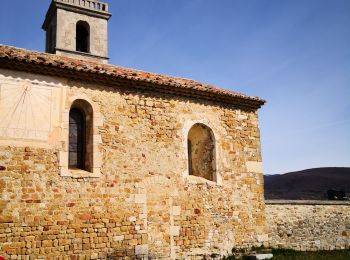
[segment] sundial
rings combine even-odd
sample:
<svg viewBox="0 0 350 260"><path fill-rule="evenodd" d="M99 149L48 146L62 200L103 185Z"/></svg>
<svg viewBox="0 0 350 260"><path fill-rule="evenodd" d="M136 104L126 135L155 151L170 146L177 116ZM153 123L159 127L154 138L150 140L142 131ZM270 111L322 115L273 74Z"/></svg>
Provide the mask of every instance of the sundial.
<svg viewBox="0 0 350 260"><path fill-rule="evenodd" d="M49 87L36 85L30 82L19 82L15 83L5 83L0 85L0 138L13 138L22 139L43 140L47 140L51 125L52 97L52 91Z"/></svg>

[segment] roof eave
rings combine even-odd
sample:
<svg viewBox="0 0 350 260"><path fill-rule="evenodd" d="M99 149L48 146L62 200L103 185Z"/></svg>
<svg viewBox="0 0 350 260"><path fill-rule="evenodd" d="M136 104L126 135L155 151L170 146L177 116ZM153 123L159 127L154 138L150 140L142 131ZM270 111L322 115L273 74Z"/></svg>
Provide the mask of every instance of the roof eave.
<svg viewBox="0 0 350 260"><path fill-rule="evenodd" d="M15 48L9 52L0 56L0 67L2 68L28 72L45 75L64 77L71 79L93 81L99 84L114 85L121 82L126 82L134 88L165 93L199 99L209 100L224 104L252 110L258 110L266 101L259 98L228 92L220 92L220 89L212 88L205 89L189 88L176 81L172 82L170 81L164 82L151 79L135 77L128 75L124 75L121 71L114 74L104 70L94 69L88 69L82 68L77 65L71 66L67 66L71 63L78 62L74 59L67 59L63 61L51 60L51 55L25 51L19 55L15 56L11 51L22 51ZM137 74L138 70L133 73ZM58 58L55 54L54 58ZM96 67L100 66L98 63ZM159 76L162 80L162 76Z"/></svg>

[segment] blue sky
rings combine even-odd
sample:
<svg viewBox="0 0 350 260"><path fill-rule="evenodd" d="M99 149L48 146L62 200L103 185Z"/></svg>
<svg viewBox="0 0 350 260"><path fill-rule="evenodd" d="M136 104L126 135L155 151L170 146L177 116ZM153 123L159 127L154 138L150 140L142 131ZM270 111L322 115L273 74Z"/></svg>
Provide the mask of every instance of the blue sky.
<svg viewBox="0 0 350 260"><path fill-rule="evenodd" d="M109 26L110 32L109 39L110 63L117 65L194 79L224 88L254 96L259 96L269 101L260 111L260 122L264 168L264 174L274 174L314 167L335 166L350 167L350 0L168 0L110 0L110 10L113 14ZM3 2L0 11L0 43L40 51L44 50L44 34L41 27L50 0L30 1L12 0Z"/></svg>

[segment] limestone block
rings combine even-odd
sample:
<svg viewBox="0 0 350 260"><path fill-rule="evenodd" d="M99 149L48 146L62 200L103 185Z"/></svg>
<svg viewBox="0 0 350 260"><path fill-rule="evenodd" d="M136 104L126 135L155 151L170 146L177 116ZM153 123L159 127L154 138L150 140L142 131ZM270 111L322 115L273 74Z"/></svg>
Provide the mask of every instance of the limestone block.
<svg viewBox="0 0 350 260"><path fill-rule="evenodd" d="M172 214L175 216L179 216L181 212L181 206L173 206L172 210Z"/></svg>
<svg viewBox="0 0 350 260"><path fill-rule="evenodd" d="M124 235L119 235L121 236L115 236L113 237L113 241L116 241L114 242L119 241L123 241L124 239Z"/></svg>
<svg viewBox="0 0 350 260"><path fill-rule="evenodd" d="M241 114L237 116L237 120L239 121L246 120L248 117L245 115L244 115Z"/></svg>
<svg viewBox="0 0 350 260"><path fill-rule="evenodd" d="M269 253L271 254L256 254L255 256L256 260L260 260L271 259L273 258L273 254Z"/></svg>
<svg viewBox="0 0 350 260"><path fill-rule="evenodd" d="M101 169L98 167L94 167L93 170L93 172L90 172L88 176L88 177L95 178L100 178L101 176Z"/></svg>
<svg viewBox="0 0 350 260"><path fill-rule="evenodd" d="M59 152L59 156L58 154L59 162L59 166L62 167L68 167L68 152L60 151Z"/></svg>
<svg viewBox="0 0 350 260"><path fill-rule="evenodd" d="M132 216L127 219L131 222L135 222L137 220L136 217Z"/></svg>
<svg viewBox="0 0 350 260"><path fill-rule="evenodd" d="M262 162L260 162L248 161L247 163L246 161L247 172L256 173L263 173Z"/></svg>
<svg viewBox="0 0 350 260"><path fill-rule="evenodd" d="M71 177L72 175L68 168L69 167L60 167L60 175L63 177Z"/></svg>
<svg viewBox="0 0 350 260"><path fill-rule="evenodd" d="M104 122L104 118L102 117L94 117L94 124L96 127L100 127L103 126Z"/></svg>
<svg viewBox="0 0 350 260"><path fill-rule="evenodd" d="M102 161L100 152L99 152L97 147L94 147L93 152L94 152L93 157L93 164L94 168L100 168L102 165Z"/></svg>
<svg viewBox="0 0 350 260"><path fill-rule="evenodd" d="M180 234L180 227L178 226L171 226L170 229L170 234L174 236L179 236Z"/></svg>
<svg viewBox="0 0 350 260"><path fill-rule="evenodd" d="M146 195L147 194L135 194L135 203L139 204L146 203L147 198Z"/></svg>
<svg viewBox="0 0 350 260"><path fill-rule="evenodd" d="M62 113L62 123L63 125L67 125L68 127L69 121L69 112L67 109L66 111Z"/></svg>
<svg viewBox="0 0 350 260"><path fill-rule="evenodd" d="M139 214L139 219L147 219L147 214L141 213L143 214Z"/></svg>
<svg viewBox="0 0 350 260"><path fill-rule="evenodd" d="M262 235L257 235L257 240L260 244L261 243L268 241L268 234L264 234Z"/></svg>
<svg viewBox="0 0 350 260"><path fill-rule="evenodd" d="M94 145L99 144L103 143L102 142L102 140L101 135L93 135L93 141Z"/></svg>
<svg viewBox="0 0 350 260"><path fill-rule="evenodd" d="M135 248L135 254L136 256L141 255L148 255L148 251L149 251L148 245L136 245Z"/></svg>

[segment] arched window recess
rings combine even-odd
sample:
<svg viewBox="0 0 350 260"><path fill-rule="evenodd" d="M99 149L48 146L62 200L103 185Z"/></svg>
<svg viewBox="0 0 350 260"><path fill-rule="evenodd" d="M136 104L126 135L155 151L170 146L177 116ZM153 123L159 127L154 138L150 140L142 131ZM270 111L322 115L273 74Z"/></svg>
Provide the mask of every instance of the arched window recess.
<svg viewBox="0 0 350 260"><path fill-rule="evenodd" d="M76 100L72 105L69 114L69 144L68 165L70 169L78 169L91 172L93 168L93 121L93 111L91 105L87 102L83 100Z"/></svg>
<svg viewBox="0 0 350 260"><path fill-rule="evenodd" d="M211 129L207 126L203 124L198 123L193 125L188 134L188 160L189 174L195 176L204 178L211 181L216 181L216 169L215 146L215 140L214 135Z"/></svg>
<svg viewBox="0 0 350 260"><path fill-rule="evenodd" d="M88 23L84 21L78 21L76 25L76 51L88 53L90 52L90 27Z"/></svg>

